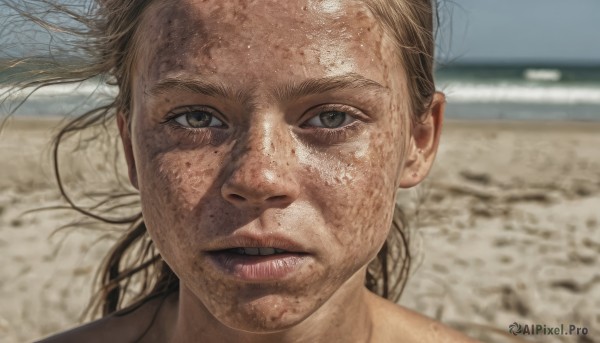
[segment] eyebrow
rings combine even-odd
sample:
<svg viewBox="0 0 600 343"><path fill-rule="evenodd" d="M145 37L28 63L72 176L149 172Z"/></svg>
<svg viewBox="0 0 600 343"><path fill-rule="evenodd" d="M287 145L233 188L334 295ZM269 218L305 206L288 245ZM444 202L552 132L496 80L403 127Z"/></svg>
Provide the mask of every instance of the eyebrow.
<svg viewBox="0 0 600 343"><path fill-rule="evenodd" d="M355 89L360 89L368 91L383 92L390 90L377 82L355 73L342 74L343 75L309 79L303 81L299 83L293 83L276 86L271 91L277 100L283 101L300 98L312 95L324 93L336 90ZM151 87L147 94L153 96L157 96L173 89L187 91L218 98L233 99L243 104L247 104L251 103L253 89L236 91L232 88L218 82L205 81L201 79L178 77L173 77L161 80Z"/></svg>
<svg viewBox="0 0 600 343"><path fill-rule="evenodd" d="M250 92L235 91L231 88L219 83L208 82L200 79L194 79L182 77L172 77L161 80L151 87L147 94L154 96L159 96L171 90L178 90L187 91L193 93L203 94L209 96L219 98L235 99L244 104L250 102L251 97Z"/></svg>
<svg viewBox="0 0 600 343"><path fill-rule="evenodd" d="M353 73L343 74L343 75L305 80L298 84L288 84L274 89L274 95L280 100L286 100L324 93L335 90L356 89L369 90L379 92L386 92L388 88L373 80L367 78L359 74Z"/></svg>

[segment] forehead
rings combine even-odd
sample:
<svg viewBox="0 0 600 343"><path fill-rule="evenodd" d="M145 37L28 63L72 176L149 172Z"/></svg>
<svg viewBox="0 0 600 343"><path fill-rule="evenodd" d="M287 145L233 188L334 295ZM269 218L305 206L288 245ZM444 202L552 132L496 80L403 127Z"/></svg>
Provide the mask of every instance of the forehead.
<svg viewBox="0 0 600 343"><path fill-rule="evenodd" d="M183 0L157 2L144 13L138 32L137 48L141 52L137 70L150 83L166 78L193 74L208 78L228 79L237 83L251 82L256 85L278 83L290 80L358 73L388 87L390 70L398 61L393 45L380 27L377 21L362 2L346 0L288 0L284 1L220 0Z"/></svg>

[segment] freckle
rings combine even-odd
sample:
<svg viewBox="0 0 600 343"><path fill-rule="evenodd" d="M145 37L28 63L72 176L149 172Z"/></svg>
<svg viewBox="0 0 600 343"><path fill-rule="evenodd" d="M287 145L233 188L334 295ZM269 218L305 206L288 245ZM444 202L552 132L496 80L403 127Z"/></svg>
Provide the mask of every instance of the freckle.
<svg viewBox="0 0 600 343"><path fill-rule="evenodd" d="M186 167L189 168L191 167L191 163L189 161L185 163Z"/></svg>
<svg viewBox="0 0 600 343"><path fill-rule="evenodd" d="M295 155L295 149L292 149L291 151L292 155Z"/></svg>
<svg viewBox="0 0 600 343"><path fill-rule="evenodd" d="M215 149L214 154L217 154L218 152L218 150L216 150Z"/></svg>

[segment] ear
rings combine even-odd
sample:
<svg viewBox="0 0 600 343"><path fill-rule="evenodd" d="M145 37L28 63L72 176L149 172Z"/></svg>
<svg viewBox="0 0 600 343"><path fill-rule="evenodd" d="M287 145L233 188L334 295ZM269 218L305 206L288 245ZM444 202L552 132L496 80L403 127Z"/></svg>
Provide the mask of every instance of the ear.
<svg viewBox="0 0 600 343"><path fill-rule="evenodd" d="M416 122L410 133L410 141L408 150L406 152L406 160L398 182L400 188L409 188L415 186L425 179L431 168L437 152L446 103L444 94L440 92L435 92L430 109L427 112L422 122Z"/></svg>
<svg viewBox="0 0 600 343"><path fill-rule="evenodd" d="M132 146L131 133L130 129L129 120L125 116L125 114L119 111L117 114L117 122L124 150L124 153L128 167L128 173L131 184L137 189L139 190L136 166Z"/></svg>

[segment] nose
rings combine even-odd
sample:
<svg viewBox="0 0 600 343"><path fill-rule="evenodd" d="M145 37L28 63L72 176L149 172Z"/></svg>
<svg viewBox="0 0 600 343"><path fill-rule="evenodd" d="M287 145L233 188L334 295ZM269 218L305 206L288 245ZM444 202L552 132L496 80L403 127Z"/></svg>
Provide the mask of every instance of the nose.
<svg viewBox="0 0 600 343"><path fill-rule="evenodd" d="M281 125L277 127L265 120L262 125L256 125L247 130L242 138L237 141L233 149L225 181L220 189L224 199L240 209L249 208L259 208L263 210L267 208L285 208L297 199L301 189L295 177L294 169L297 165L293 147L293 139L287 129Z"/></svg>

